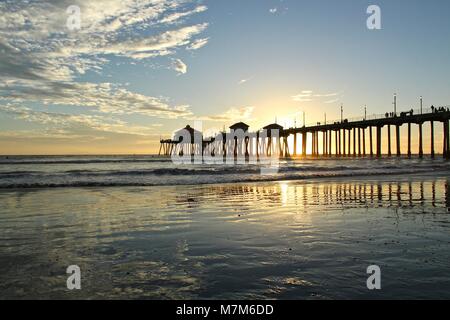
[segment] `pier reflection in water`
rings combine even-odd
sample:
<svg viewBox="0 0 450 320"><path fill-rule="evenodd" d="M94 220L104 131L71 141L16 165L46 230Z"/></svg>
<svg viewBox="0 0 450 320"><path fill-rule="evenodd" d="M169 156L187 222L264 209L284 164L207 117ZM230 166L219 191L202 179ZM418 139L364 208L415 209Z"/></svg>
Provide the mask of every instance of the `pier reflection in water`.
<svg viewBox="0 0 450 320"><path fill-rule="evenodd" d="M413 211L417 213L442 213L447 209L450 213L450 180L440 179L427 181L401 181L397 182L387 181L353 181L349 182L335 181L325 183L309 182L300 183L290 182L281 182L274 184L244 184L234 185L230 184L206 186L200 190L195 189L176 197L178 202L190 204L191 207L197 207L201 201L210 201L211 197L243 205L245 210L246 203L242 204L239 200L244 199L252 206L259 201L268 202L269 207L281 205L304 210L316 206L331 206L340 205L344 208L371 207L402 208L412 208L423 209L423 211ZM234 202L233 199L240 199Z"/></svg>
<svg viewBox="0 0 450 320"><path fill-rule="evenodd" d="M444 177L394 181L356 180L281 182L151 187L11 190L0 192L0 232L2 239L0 250L0 298L151 298L155 299L176 298L288 298L450 298L450 238L450 181ZM72 292L66 291L66 267L73 264L79 265L82 271L82 291ZM366 289L366 267L372 264L378 264L382 270L382 290L377 293Z"/></svg>

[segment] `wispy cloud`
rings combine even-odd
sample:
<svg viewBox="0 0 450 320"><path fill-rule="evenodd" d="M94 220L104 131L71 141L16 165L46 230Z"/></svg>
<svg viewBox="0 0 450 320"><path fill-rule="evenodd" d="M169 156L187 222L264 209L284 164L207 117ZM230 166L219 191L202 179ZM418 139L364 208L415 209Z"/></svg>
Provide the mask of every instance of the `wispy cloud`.
<svg viewBox="0 0 450 320"><path fill-rule="evenodd" d="M172 13L164 17L161 21L161 23L172 23L177 22L182 18L187 17L194 14L203 12L207 10L207 7L203 5L200 5L191 10L186 11L182 12L178 12Z"/></svg>
<svg viewBox="0 0 450 320"><path fill-rule="evenodd" d="M269 9L269 13L273 15L285 14L288 10L288 7L284 6L283 4L283 0L280 0L278 5L273 7Z"/></svg>
<svg viewBox="0 0 450 320"><path fill-rule="evenodd" d="M172 65L173 70L174 70L179 74L183 74L187 73L187 65L180 59L174 59Z"/></svg>
<svg viewBox="0 0 450 320"><path fill-rule="evenodd" d="M248 82L253 78L251 77L243 79L242 79L238 81L239 86L240 85L244 84Z"/></svg>
<svg viewBox="0 0 450 320"><path fill-rule="evenodd" d="M301 91L301 93L297 94L293 96L292 95L292 100L298 102L308 102L313 100L313 92L308 90L303 90L305 91Z"/></svg>
<svg viewBox="0 0 450 320"><path fill-rule="evenodd" d="M197 50L203 47L208 43L209 39L210 38L201 38L203 39L198 39L191 42L191 44L186 48L189 50Z"/></svg>
<svg viewBox="0 0 450 320"><path fill-rule="evenodd" d="M331 104L336 103L340 101L340 99L332 99L330 100L324 101L325 104Z"/></svg>
<svg viewBox="0 0 450 320"><path fill-rule="evenodd" d="M195 117L196 120L211 121L219 121L223 122L238 121L246 120L250 119L254 110L254 107L250 106L246 107L233 107L228 109L228 110L221 114L205 116L201 117Z"/></svg>
<svg viewBox="0 0 450 320"><path fill-rule="evenodd" d="M338 92L328 93L314 93L313 91L309 90L304 90L297 94L292 96L292 100L298 102L309 102L316 101L318 100L328 104L333 103L340 100L338 99L340 98L331 99L329 99L333 97L337 97L341 95L342 94ZM329 98L325 101L323 101L323 98Z"/></svg>

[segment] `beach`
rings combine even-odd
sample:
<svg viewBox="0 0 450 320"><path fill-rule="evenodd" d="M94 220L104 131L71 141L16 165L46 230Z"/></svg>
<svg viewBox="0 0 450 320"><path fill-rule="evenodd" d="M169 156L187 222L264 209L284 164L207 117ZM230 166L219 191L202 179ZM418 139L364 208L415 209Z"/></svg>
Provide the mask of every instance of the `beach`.
<svg viewBox="0 0 450 320"><path fill-rule="evenodd" d="M258 181L241 174L241 182L222 177L227 174L193 174L192 180L213 176L208 183L185 184L187 173L176 172L182 177L160 178L161 183L157 184L154 176L140 173L134 184L124 182L125 173L116 179L117 185L106 185L103 179L96 185L83 186L84 180L71 185L72 176L64 179L59 176L46 185L38 185L32 176L66 172L78 167L78 174L93 171L92 166L117 166L104 161L94 164L91 156L89 163L61 164L61 158L36 165L36 158L13 160L32 163L11 164L11 158L3 159L2 176L28 173L27 185L7 186L4 178L0 194L0 299L7 299L337 299L450 299L450 197L448 163L440 160L415 160L399 159L393 165L401 172L375 175L353 174L360 169L351 169L351 161L322 160L314 163L334 173L322 176L292 169L282 171L280 179ZM81 272L81 290L68 290L66 268L70 265L79 265ZM378 265L381 270L381 290L368 290L366 269L371 265ZM306 168L312 160L293 160L280 168ZM145 159L135 165L147 167L139 170L155 170L153 160ZM408 161L415 172L401 173ZM338 164L348 169L332 170ZM164 162L158 169L172 164ZM290 172L283 180L283 172Z"/></svg>

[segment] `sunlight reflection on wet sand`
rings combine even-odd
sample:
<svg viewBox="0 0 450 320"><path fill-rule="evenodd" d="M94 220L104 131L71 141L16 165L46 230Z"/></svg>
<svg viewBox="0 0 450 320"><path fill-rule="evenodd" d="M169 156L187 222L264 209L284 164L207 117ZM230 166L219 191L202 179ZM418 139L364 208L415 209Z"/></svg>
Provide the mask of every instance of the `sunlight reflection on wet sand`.
<svg viewBox="0 0 450 320"><path fill-rule="evenodd" d="M450 202L449 181L445 178L414 179L389 177L390 180L346 180L228 184L190 186L40 189L1 191L0 196L1 209L0 220L0 298L145 298L158 299L181 298L428 298L450 298L450 236ZM365 270L371 263L381 266L383 290L377 292L367 291ZM78 264L82 271L82 291L66 290L66 266Z"/></svg>

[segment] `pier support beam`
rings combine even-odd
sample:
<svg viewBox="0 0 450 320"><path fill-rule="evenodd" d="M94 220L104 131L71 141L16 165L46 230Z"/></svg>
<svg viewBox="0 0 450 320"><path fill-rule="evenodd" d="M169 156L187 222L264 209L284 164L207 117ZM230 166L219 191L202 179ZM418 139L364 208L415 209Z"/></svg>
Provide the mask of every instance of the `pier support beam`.
<svg viewBox="0 0 450 320"><path fill-rule="evenodd" d="M450 139L449 124L449 120L445 120L447 124L447 140L446 138L447 144L447 157L445 158L450 159Z"/></svg>
<svg viewBox="0 0 450 320"><path fill-rule="evenodd" d="M319 132L316 132L316 140L315 138L316 144L316 156L319 156L320 155L319 148Z"/></svg>
<svg viewBox="0 0 450 320"><path fill-rule="evenodd" d="M297 133L294 133L294 148L293 155L296 156L297 156Z"/></svg>
<svg viewBox="0 0 450 320"><path fill-rule="evenodd" d="M332 130L330 130L328 134L328 156L331 157L332 155Z"/></svg>
<svg viewBox="0 0 450 320"><path fill-rule="evenodd" d="M361 128L358 128L358 156L361 157Z"/></svg>
<svg viewBox="0 0 450 320"><path fill-rule="evenodd" d="M315 156L318 156L318 133L316 132L314 132L314 150Z"/></svg>
<svg viewBox="0 0 450 320"><path fill-rule="evenodd" d="M421 123L419 123L419 157L422 158L423 156L423 124Z"/></svg>
<svg viewBox="0 0 450 320"><path fill-rule="evenodd" d="M302 135L302 154L304 158L306 156L307 144L307 132L303 132Z"/></svg>
<svg viewBox="0 0 450 320"><path fill-rule="evenodd" d="M319 131L317 131L316 134L316 155L319 156L320 156L320 152L319 145L320 145L319 140L320 142L319 137Z"/></svg>
<svg viewBox="0 0 450 320"><path fill-rule="evenodd" d="M336 129L335 134L335 155L338 156L338 150L339 152L338 147L338 132Z"/></svg>
<svg viewBox="0 0 450 320"><path fill-rule="evenodd" d="M316 144L316 156L319 156L320 155L319 148L319 133L317 130L316 135L316 140L315 138Z"/></svg>
<svg viewBox="0 0 450 320"><path fill-rule="evenodd" d="M290 157L290 154L288 140L288 136L286 135L283 140L284 140L284 156L286 157ZM248 150L248 143L247 141L247 145L246 149L247 147L246 156L248 156L249 155Z"/></svg>
<svg viewBox="0 0 450 320"><path fill-rule="evenodd" d="M356 128L353 128L353 156L356 157Z"/></svg>
<svg viewBox="0 0 450 320"><path fill-rule="evenodd" d="M408 153L407 151L408 157L411 157L411 124L412 123L408 122Z"/></svg>
<svg viewBox="0 0 450 320"><path fill-rule="evenodd" d="M256 134L256 157L258 161L260 159L260 155L259 150L260 152L260 138L259 134L260 136L259 130Z"/></svg>
<svg viewBox="0 0 450 320"><path fill-rule="evenodd" d="M435 150L434 133L434 121L432 121L430 122L431 134L431 147L430 154L433 159L435 156Z"/></svg>
<svg viewBox="0 0 450 320"><path fill-rule="evenodd" d="M449 124L448 120L444 120L443 131L444 138L443 149L443 157L446 159L450 159L450 145L449 128Z"/></svg>
<svg viewBox="0 0 450 320"><path fill-rule="evenodd" d="M323 131L322 134L323 145L322 148L323 149L322 152L323 156L326 156L327 149L326 146L327 141L326 136L326 131Z"/></svg>
<svg viewBox="0 0 450 320"><path fill-rule="evenodd" d="M277 139L277 143L279 151L278 155L280 156L278 157L283 157L283 150L282 141L281 137L278 137Z"/></svg>
<svg viewBox="0 0 450 320"><path fill-rule="evenodd" d="M341 131L339 128L338 133L338 155L341 156Z"/></svg>
<svg viewBox="0 0 450 320"><path fill-rule="evenodd" d="M349 129L348 132L348 152L347 154L350 158L351 154L351 129Z"/></svg>
<svg viewBox="0 0 450 320"><path fill-rule="evenodd" d="M400 135L400 126L398 125L396 125L396 145L397 153L396 151L397 157L399 157L401 156Z"/></svg>
<svg viewBox="0 0 450 320"><path fill-rule="evenodd" d="M312 144L313 156L315 157L317 154L316 146L317 142L316 140L317 140L316 132L313 132L312 135Z"/></svg>
<svg viewBox="0 0 450 320"><path fill-rule="evenodd" d="M381 157L382 150L381 149L381 131L382 127L378 126L376 127L377 135L377 142L376 140L377 146L377 157Z"/></svg>
<svg viewBox="0 0 450 320"><path fill-rule="evenodd" d="M366 155L366 149L365 128L362 128L362 140L363 154L364 158Z"/></svg>
<svg viewBox="0 0 450 320"><path fill-rule="evenodd" d="M389 125L387 125L388 129L388 156L390 157L392 156L391 143L391 126Z"/></svg>
<svg viewBox="0 0 450 320"><path fill-rule="evenodd" d="M342 154L345 158L346 156L346 131L347 130L343 129L343 140L342 138L343 146L343 152Z"/></svg>
<svg viewBox="0 0 450 320"><path fill-rule="evenodd" d="M372 132L372 128L370 125L369 129L369 133L370 147L370 155L372 158L374 154L373 151L373 139Z"/></svg>

